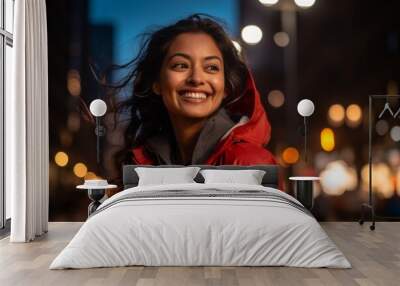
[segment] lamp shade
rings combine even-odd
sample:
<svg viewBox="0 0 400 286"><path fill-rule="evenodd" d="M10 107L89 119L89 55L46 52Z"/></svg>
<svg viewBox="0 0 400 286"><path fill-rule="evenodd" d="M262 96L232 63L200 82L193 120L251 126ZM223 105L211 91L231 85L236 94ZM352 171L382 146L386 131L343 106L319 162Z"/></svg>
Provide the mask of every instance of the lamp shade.
<svg viewBox="0 0 400 286"><path fill-rule="evenodd" d="M97 100L93 100L90 105L90 111L95 117L99 117L103 116L106 112L107 111L107 107L106 103L103 100L99 99L95 99Z"/></svg>
<svg viewBox="0 0 400 286"><path fill-rule="evenodd" d="M313 114L314 110L314 105L312 101L308 99L304 99L300 101L297 106L297 110L299 114L305 117L311 116Z"/></svg>

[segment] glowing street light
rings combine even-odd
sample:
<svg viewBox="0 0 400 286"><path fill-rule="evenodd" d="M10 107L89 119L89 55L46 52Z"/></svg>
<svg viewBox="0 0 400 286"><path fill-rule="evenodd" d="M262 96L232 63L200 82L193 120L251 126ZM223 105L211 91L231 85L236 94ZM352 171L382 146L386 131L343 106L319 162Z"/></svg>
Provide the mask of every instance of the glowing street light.
<svg viewBox="0 0 400 286"><path fill-rule="evenodd" d="M342 194L346 191L353 190L357 187L358 180L357 179L357 174L355 169L350 167L343 161L339 160L328 163L324 170L320 173L321 183L323 191L329 195L337 196Z"/></svg>
<svg viewBox="0 0 400 286"><path fill-rule="evenodd" d="M346 110L346 115L347 123L349 126L350 127L356 127L361 123L362 117L362 111L360 106L356 104L352 104L348 106Z"/></svg>
<svg viewBox="0 0 400 286"><path fill-rule="evenodd" d="M83 178L87 174L88 170L85 164L81 163L78 163L74 165L73 170L74 174L78 177Z"/></svg>
<svg viewBox="0 0 400 286"><path fill-rule="evenodd" d="M283 48L284 47L288 46L288 45L290 41L289 35L285 32L277 32L274 36L273 38L276 45Z"/></svg>
<svg viewBox="0 0 400 286"><path fill-rule="evenodd" d="M58 152L57 152L54 158L55 163L59 166L62 167L66 166L68 164L69 158L67 154L64 152L60 151Z"/></svg>
<svg viewBox="0 0 400 286"><path fill-rule="evenodd" d="M272 6L278 3L280 1L278 0L259 0L260 3L266 6Z"/></svg>
<svg viewBox="0 0 400 286"><path fill-rule="evenodd" d="M309 8L313 6L315 4L316 0L294 0L294 1L298 7L303 8Z"/></svg>
<svg viewBox="0 0 400 286"><path fill-rule="evenodd" d="M81 82L80 75L79 71L73 69L69 71L67 75L67 88L69 92L72 96L79 96L81 93Z"/></svg>
<svg viewBox="0 0 400 286"><path fill-rule="evenodd" d="M278 108L282 106L283 105L285 101L285 97L283 93L279 90L273 90L271 91L270 91L267 98L270 105L274 107L274 108Z"/></svg>
<svg viewBox="0 0 400 286"><path fill-rule="evenodd" d="M339 104L333 104L329 109L328 114L328 118L331 124L336 127L340 126L343 122L345 118L345 110L343 106Z"/></svg>
<svg viewBox="0 0 400 286"><path fill-rule="evenodd" d="M299 153L297 149L293 147L288 147L283 151L282 156L283 161L288 164L294 164L298 162L299 158Z"/></svg>
<svg viewBox="0 0 400 286"><path fill-rule="evenodd" d="M383 119L382 119L378 121L377 122L375 128L378 135L383 136L389 131L389 125L387 121Z"/></svg>
<svg viewBox="0 0 400 286"><path fill-rule="evenodd" d="M100 177L99 177L93 172L89 171L89 173L88 171L84 177L85 180L96 179L100 179Z"/></svg>
<svg viewBox="0 0 400 286"><path fill-rule="evenodd" d="M394 181L396 180L392 173L390 167L386 164L381 162L377 163L371 165L372 169L372 188L373 192L376 192L382 196L387 199L392 197L395 191ZM361 173L362 185L362 189L368 193L369 187L369 165L367 164L362 167Z"/></svg>
<svg viewBox="0 0 400 286"><path fill-rule="evenodd" d="M254 25L250 25L246 26L242 29L241 36L244 42L248 43L246 44L254 45L260 42L262 38L263 34L261 29L258 26Z"/></svg>
<svg viewBox="0 0 400 286"><path fill-rule="evenodd" d="M400 126L394 126L390 131L390 136L393 141L398 142L400 141Z"/></svg>
<svg viewBox="0 0 400 286"><path fill-rule="evenodd" d="M335 147L335 139L333 130L329 128L324 128L321 132L320 138L321 142L321 146L323 150L328 152L332 151Z"/></svg>

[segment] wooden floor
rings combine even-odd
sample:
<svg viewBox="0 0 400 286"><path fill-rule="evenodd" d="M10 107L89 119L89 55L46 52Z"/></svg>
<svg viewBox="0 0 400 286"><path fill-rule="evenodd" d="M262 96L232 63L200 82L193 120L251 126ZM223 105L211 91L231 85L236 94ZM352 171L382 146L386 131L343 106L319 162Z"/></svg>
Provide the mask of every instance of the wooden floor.
<svg viewBox="0 0 400 286"><path fill-rule="evenodd" d="M165 285L169 286L190 285L224 285L228 286L243 285L255 286L268 285L377 285L387 286L394 285L400 285L400 222L377 223L377 229L373 232L369 230L368 225L360 226L355 222L331 222L321 224L332 239L344 253L352 264L353 268L348 270L330 269L314 269L279 267L132 267L89 269L83 270L48 270L49 264L73 236L80 227L82 223L50 223L49 233L31 243L9 243L9 238L0 240L0 286L35 285L69 286L82 285L131 285L142 286Z"/></svg>

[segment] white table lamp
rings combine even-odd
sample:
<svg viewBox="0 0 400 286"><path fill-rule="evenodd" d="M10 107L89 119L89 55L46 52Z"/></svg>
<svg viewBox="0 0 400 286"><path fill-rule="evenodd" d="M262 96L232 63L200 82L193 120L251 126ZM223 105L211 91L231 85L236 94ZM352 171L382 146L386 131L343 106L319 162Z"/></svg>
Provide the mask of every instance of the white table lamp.
<svg viewBox="0 0 400 286"><path fill-rule="evenodd" d="M100 117L104 116L107 110L107 106L105 102L104 101L100 99L96 99L91 102L90 107L90 111L92 114L96 119L96 125L95 132L97 139L97 163L100 163L100 137L105 135L105 130L104 126L102 126L100 121Z"/></svg>
<svg viewBox="0 0 400 286"><path fill-rule="evenodd" d="M96 117L101 117L105 114L107 110L107 106L105 102L104 101L100 99L96 99L91 102L90 107L89 107L92 114Z"/></svg>
<svg viewBox="0 0 400 286"><path fill-rule="evenodd" d="M306 164L307 162L307 135L308 131L307 124L307 118L313 114L315 109L315 107L312 101L308 99L304 99L299 102L297 106L297 110L300 115L304 117L304 157Z"/></svg>

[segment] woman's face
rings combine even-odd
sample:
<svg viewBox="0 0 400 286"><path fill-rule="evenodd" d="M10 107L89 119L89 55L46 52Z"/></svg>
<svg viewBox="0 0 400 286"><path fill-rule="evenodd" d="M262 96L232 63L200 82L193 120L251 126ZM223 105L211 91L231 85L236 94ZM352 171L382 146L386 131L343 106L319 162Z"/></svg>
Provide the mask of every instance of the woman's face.
<svg viewBox="0 0 400 286"><path fill-rule="evenodd" d="M221 52L214 41L212 37L204 33L184 33L177 36L171 44L162 64L159 80L153 86L153 91L157 94L161 95L164 103L171 117L198 119L202 119L209 116L218 109L225 95L224 61Z"/></svg>

